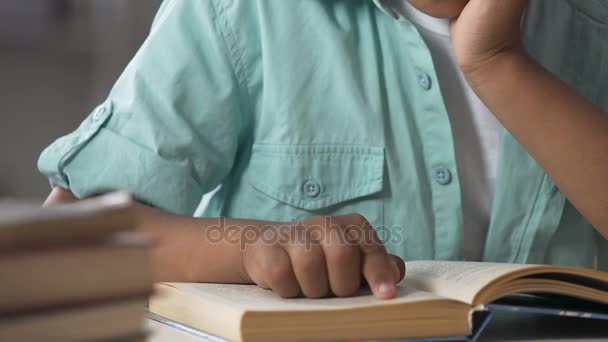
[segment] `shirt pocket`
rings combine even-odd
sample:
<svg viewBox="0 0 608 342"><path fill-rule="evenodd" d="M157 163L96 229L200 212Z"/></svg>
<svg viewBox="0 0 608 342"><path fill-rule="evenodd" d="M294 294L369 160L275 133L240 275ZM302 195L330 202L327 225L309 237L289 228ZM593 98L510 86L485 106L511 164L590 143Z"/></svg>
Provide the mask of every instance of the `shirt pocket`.
<svg viewBox="0 0 608 342"><path fill-rule="evenodd" d="M243 179L246 183L243 190L235 200L249 207L238 210L248 218L286 222L303 220L312 216L329 215L362 214L377 230L383 223L384 157L384 148L380 147L353 145L280 145L255 144L252 149L252 155Z"/></svg>
<svg viewBox="0 0 608 342"><path fill-rule="evenodd" d="M606 91L608 87L608 39L608 3L604 0L567 0L572 12L572 32L570 44L572 50L561 52L567 54L566 61L571 86L590 101L604 110L608 110L608 95Z"/></svg>

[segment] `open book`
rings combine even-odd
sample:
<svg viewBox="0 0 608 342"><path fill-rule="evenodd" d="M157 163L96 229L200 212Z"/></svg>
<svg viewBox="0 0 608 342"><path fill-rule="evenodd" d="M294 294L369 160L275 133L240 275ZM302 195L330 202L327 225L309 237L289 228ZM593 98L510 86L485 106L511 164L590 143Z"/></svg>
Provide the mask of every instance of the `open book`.
<svg viewBox="0 0 608 342"><path fill-rule="evenodd" d="M403 339L457 337L471 336L475 327L474 313L485 311L501 299L517 294L551 295L553 311L562 303L567 311L572 299L580 299L607 315L595 317L608 319L608 273L598 271L566 267L459 262L419 261L407 263L407 275L400 285L397 298L386 301L377 300L363 289L359 296L350 298L304 299L282 299L273 293L255 286L241 285L162 283L157 285L158 295L151 299L149 309L151 313L189 327L233 341L304 340L325 341L336 340ZM590 313L579 316L593 318Z"/></svg>

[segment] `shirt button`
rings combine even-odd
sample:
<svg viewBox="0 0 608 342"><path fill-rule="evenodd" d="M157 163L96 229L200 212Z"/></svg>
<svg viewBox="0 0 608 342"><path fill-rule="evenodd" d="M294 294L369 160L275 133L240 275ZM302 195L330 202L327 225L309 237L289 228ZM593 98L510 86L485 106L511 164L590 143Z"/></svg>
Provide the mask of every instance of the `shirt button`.
<svg viewBox="0 0 608 342"><path fill-rule="evenodd" d="M95 112L92 117L95 122L100 121L106 113L107 109L105 106L100 106Z"/></svg>
<svg viewBox="0 0 608 342"><path fill-rule="evenodd" d="M438 166L433 169L433 177L436 182L441 185L449 185L452 181L452 175L451 171L447 168L443 166Z"/></svg>
<svg viewBox="0 0 608 342"><path fill-rule="evenodd" d="M307 180L302 187L303 192L307 197L314 198L318 197L321 192L321 186L317 181L313 180Z"/></svg>
<svg viewBox="0 0 608 342"><path fill-rule="evenodd" d="M427 73L422 70L418 68L416 68L416 76L419 84L422 89L426 90L430 90L432 86L432 82L431 78Z"/></svg>

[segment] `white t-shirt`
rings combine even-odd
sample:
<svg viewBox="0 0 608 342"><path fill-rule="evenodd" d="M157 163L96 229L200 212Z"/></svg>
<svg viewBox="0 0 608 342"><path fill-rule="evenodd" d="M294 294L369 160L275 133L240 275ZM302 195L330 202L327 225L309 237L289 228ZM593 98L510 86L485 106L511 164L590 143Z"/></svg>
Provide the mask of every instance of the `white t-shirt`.
<svg viewBox="0 0 608 342"><path fill-rule="evenodd" d="M498 163L502 141L503 127L472 90L459 69L450 38L450 21L429 16L416 9L406 0L394 0L396 9L417 27L431 52L445 103L450 119L455 142L455 150L461 187L464 224L464 256L467 260L476 261L481 259L491 215L492 202L494 197Z"/></svg>

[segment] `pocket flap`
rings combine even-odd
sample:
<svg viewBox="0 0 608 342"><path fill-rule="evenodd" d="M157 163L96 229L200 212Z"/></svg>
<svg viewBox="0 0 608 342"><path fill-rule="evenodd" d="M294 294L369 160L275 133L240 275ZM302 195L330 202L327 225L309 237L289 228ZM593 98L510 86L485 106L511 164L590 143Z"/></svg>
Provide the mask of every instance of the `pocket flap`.
<svg viewBox="0 0 608 342"><path fill-rule="evenodd" d="M317 210L379 192L383 189L384 149L379 147L356 145L278 145L254 144L252 152L251 167L254 172L250 183L257 190L277 200L297 208L308 210Z"/></svg>

